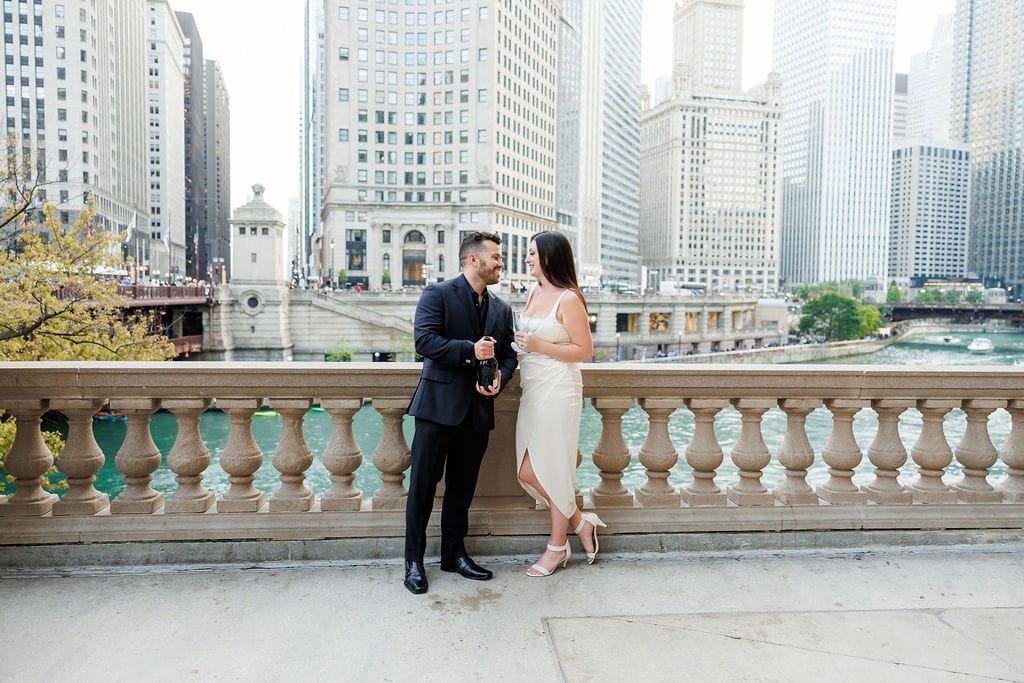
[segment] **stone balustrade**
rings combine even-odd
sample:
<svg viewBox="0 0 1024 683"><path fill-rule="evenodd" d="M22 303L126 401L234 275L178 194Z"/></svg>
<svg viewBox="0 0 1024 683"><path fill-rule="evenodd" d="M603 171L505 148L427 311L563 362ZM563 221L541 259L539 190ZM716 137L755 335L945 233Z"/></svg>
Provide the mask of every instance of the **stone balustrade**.
<svg viewBox="0 0 1024 683"><path fill-rule="evenodd" d="M135 541L284 540L399 537L404 533L405 475L411 459L401 419L420 375L417 363L0 363L0 406L18 425L5 468L15 479L16 492L0 502L0 545ZM611 534L668 534L727 531L983 529L1024 528L1024 373L1011 367L926 367L743 365L652 365L620 363L583 365L584 392L601 418L601 434L589 458L599 472L600 483L583 493L584 506L599 510ZM547 517L515 482L513 442L519 391L517 378L496 403L497 424L483 468L471 518L471 536L510 536L546 533ZM127 433L114 461L127 486L113 501L94 488L95 475L105 461L91 431L91 415L108 400L127 415ZM230 418L230 434L218 461L231 485L219 498L202 485L212 457L199 429L199 416L214 406ZM43 475L54 461L40 434L41 417L49 410L65 414L69 427L67 444L56 463L70 486L60 499L42 489ZM166 460L178 486L166 496L150 487L162 458L149 432L150 417L160 409L174 414L179 430ZM726 456L715 432L715 420L729 405L741 414L742 429L728 456L739 475L729 486L717 481ZM282 432L274 453L262 453L252 433L253 414L266 402L281 415ZM382 435L372 453L363 453L353 436L353 417L368 399L382 420ZM332 434L322 453L313 453L302 434L302 418L316 402L331 416ZM622 416L637 404L649 420L645 441L634 455L623 440ZM806 417L820 407L832 414L832 429L826 444L816 454L805 431ZM786 433L775 453L766 445L761 426L765 412L777 408L785 415ZM859 411L874 411L878 427L869 448L860 450L851 425ZM694 420L693 436L686 444L672 440L667 421L677 411L690 411ZM921 414L921 431L909 452L899 437L900 416L913 407ZM366 459L372 462L381 483L370 500L354 485L354 473ZM988 416L1001 408L1009 413L1012 428L997 452L988 432ZM253 487L254 473L269 457L281 484L268 494ZM305 483L307 472L318 458L330 475L331 486L318 497ZM964 428L958 443L948 443L943 424L955 408ZM643 483L631 490L621 480L635 456L644 470ZM806 473L818 457L828 466L828 479L812 488ZM774 459L785 471L784 482L767 487L764 472ZM684 460L685 481L677 486L669 482L671 471ZM854 471L870 462L870 482L855 484ZM910 460L918 474L901 483L901 468ZM996 478L990 473L1000 459L1007 474Z"/></svg>

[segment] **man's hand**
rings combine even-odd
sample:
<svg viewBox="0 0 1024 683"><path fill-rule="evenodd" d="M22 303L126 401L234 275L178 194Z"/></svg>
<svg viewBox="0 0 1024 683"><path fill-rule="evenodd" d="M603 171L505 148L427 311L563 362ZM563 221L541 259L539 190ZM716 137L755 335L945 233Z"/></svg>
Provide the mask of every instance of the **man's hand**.
<svg viewBox="0 0 1024 683"><path fill-rule="evenodd" d="M483 387L476 383L476 391L482 395L487 396L494 396L498 394L501 388L501 375L500 372L496 374L494 386Z"/></svg>
<svg viewBox="0 0 1024 683"><path fill-rule="evenodd" d="M495 357L494 349L495 341L492 337L484 336L474 344L474 352L477 360L485 360Z"/></svg>

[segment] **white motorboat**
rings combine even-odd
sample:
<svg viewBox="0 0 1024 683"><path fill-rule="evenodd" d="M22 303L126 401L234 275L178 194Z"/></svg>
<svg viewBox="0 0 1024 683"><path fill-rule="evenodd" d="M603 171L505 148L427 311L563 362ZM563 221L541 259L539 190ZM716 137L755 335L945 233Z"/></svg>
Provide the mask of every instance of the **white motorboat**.
<svg viewBox="0 0 1024 683"><path fill-rule="evenodd" d="M980 337L978 338L974 338L966 348L972 353L981 354L993 353L994 348L992 341L987 338Z"/></svg>

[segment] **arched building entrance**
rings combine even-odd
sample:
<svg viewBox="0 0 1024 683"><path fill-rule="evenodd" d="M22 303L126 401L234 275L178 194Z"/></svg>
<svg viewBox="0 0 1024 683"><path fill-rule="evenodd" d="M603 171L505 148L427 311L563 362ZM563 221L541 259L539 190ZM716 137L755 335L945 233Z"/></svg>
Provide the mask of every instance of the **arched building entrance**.
<svg viewBox="0 0 1024 683"><path fill-rule="evenodd" d="M417 230L412 230L404 236L402 250L402 286L425 286L427 277L426 268L426 252L427 246L424 234Z"/></svg>

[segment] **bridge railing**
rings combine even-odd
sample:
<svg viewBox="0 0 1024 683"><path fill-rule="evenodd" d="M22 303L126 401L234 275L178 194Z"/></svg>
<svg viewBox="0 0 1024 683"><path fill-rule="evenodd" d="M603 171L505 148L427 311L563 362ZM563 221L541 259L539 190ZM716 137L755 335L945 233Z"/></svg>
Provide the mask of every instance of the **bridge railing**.
<svg viewBox="0 0 1024 683"><path fill-rule="evenodd" d="M411 461L402 418L419 376L418 364L210 363L0 363L0 408L17 421L16 438L5 463L17 490L0 504L0 545L164 540L377 538L401 536L404 530L405 475ZM1022 528L1024 516L1024 374L1010 367L958 367L645 365L624 363L583 366L584 391L600 418L600 436L585 457L596 467L598 483L577 496L581 505L599 510L611 534L802 530ZM517 378L496 403L496 420L470 520L472 536L545 534L547 519L515 481L514 431L519 395ZM93 416L108 400L127 416L126 434L114 460L126 487L112 500L93 485L105 458L93 435ZM199 427L200 415L214 406L230 416L230 432L216 465L228 475L230 486L219 497L203 486L213 459ZM60 499L42 489L43 476L54 459L41 438L41 419L47 411L58 411L68 418L67 443L56 463L70 487ZM266 401L281 417L281 435L272 453L263 453L253 438L253 416ZM369 399L382 422L381 437L371 453L362 452L353 435L353 418ZM332 435L321 453L312 453L302 430L303 417L316 403L331 416ZM150 418L161 409L177 418L177 435L164 464L150 432ZM640 447L631 449L624 438L623 416L637 406L648 423ZM824 408L832 419L826 443L812 446L805 426L809 413ZM782 411L786 433L773 452L766 444L763 419L768 411ZM725 411L738 411L742 427L727 454L716 428ZM870 410L878 419L868 447L862 450L852 429L855 414ZM371 460L379 485L368 500L353 482L362 461ZM254 485L254 474L268 457L280 478L276 490L260 491ZM989 417L1002 410L1011 424L998 450L990 436ZM153 473L164 466L173 472L177 487L167 495L151 488ZM313 463L329 472L330 486L317 496L306 484ZM679 410L693 417L692 434L683 438L669 430L669 418ZM919 433L908 448L900 434L901 422L912 413L919 418ZM812 487L807 472L817 460L827 465L827 477ZM771 484L765 474L768 467L784 469L784 479ZM627 487L623 475L639 466L640 478Z"/></svg>

